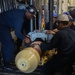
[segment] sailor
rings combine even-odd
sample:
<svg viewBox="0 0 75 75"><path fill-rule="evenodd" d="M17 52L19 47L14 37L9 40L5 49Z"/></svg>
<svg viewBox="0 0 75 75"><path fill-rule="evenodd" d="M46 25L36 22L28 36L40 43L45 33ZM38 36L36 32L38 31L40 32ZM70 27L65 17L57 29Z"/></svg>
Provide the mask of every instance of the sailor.
<svg viewBox="0 0 75 75"><path fill-rule="evenodd" d="M47 75L53 75L54 72L55 74L55 72L64 70L65 66L69 66L72 65L73 61L74 63L74 59L75 55L74 57L75 53L75 31L68 27L68 24L69 20L68 15L64 14L59 14L61 15L58 15L57 19L58 27L59 31L52 37L51 41L47 44L43 43L39 41L34 42L34 44L39 44L42 51L51 50L54 48L57 48L58 52L56 55L55 55L46 63L45 64L42 68L43 73L45 73ZM71 69L67 75L71 75L72 74L71 71Z"/></svg>
<svg viewBox="0 0 75 75"><path fill-rule="evenodd" d="M1 13L0 14L0 41L2 45L2 50L1 48L2 52L4 67L4 69L11 70L9 67L11 67L9 65L12 60L13 60L14 50L14 43L11 36L10 31L11 28L13 28L17 37L23 40L27 43L31 42L30 41L29 36L28 38L26 34L25 37L21 32L21 31L25 18L30 19L34 17L36 13L36 8L32 5L30 5L26 7L26 10L22 9L24 10L20 9L13 9L6 11L5 11Z"/></svg>

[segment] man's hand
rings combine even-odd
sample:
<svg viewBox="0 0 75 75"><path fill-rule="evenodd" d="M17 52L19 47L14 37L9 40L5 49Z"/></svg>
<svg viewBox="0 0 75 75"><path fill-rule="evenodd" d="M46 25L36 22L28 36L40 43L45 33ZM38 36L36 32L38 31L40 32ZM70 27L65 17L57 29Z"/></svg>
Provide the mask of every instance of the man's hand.
<svg viewBox="0 0 75 75"><path fill-rule="evenodd" d="M53 35L59 31L57 28L56 29L50 30L45 30L45 32L49 34L53 34Z"/></svg>
<svg viewBox="0 0 75 75"><path fill-rule="evenodd" d="M55 32L51 30L46 30L45 32L49 34L55 34Z"/></svg>
<svg viewBox="0 0 75 75"><path fill-rule="evenodd" d="M29 37L27 37L23 40L28 44L31 42L31 41Z"/></svg>
<svg viewBox="0 0 75 75"><path fill-rule="evenodd" d="M59 30L57 28L52 31L56 33L59 31Z"/></svg>

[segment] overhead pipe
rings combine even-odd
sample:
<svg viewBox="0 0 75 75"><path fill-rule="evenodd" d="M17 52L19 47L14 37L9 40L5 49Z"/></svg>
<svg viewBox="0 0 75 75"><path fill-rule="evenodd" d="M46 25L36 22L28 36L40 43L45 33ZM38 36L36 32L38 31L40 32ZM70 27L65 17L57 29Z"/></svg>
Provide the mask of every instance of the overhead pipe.
<svg viewBox="0 0 75 75"><path fill-rule="evenodd" d="M59 12L59 1L57 0L57 12L56 12L58 16Z"/></svg>
<svg viewBox="0 0 75 75"><path fill-rule="evenodd" d="M17 8L18 4L19 3L15 0L13 0L14 4L14 8Z"/></svg>
<svg viewBox="0 0 75 75"><path fill-rule="evenodd" d="M63 12L69 11L68 10L68 0L63 0L62 4L62 8Z"/></svg>
<svg viewBox="0 0 75 75"><path fill-rule="evenodd" d="M3 10L3 0L0 1L1 13Z"/></svg>
<svg viewBox="0 0 75 75"><path fill-rule="evenodd" d="M53 8L54 0L49 0L49 18L50 30L54 29L53 28Z"/></svg>
<svg viewBox="0 0 75 75"><path fill-rule="evenodd" d="M59 0L59 13L60 15L63 11L62 8L62 4L63 0Z"/></svg>
<svg viewBox="0 0 75 75"><path fill-rule="evenodd" d="M38 19L39 23L39 30L41 28L42 22L42 0L39 0L39 21Z"/></svg>
<svg viewBox="0 0 75 75"><path fill-rule="evenodd" d="M45 23L49 22L49 15L48 4L48 0L44 0L44 10L45 16L44 14Z"/></svg>
<svg viewBox="0 0 75 75"><path fill-rule="evenodd" d="M15 4L16 0L1 0L0 4L1 2L0 6L1 4L1 9L2 13L3 11L7 11L7 10L15 8L16 4L16 2Z"/></svg>
<svg viewBox="0 0 75 75"><path fill-rule="evenodd" d="M33 19L31 19L30 22L30 30L32 33L33 29ZM30 5L34 4L33 3L32 0L30 0Z"/></svg>
<svg viewBox="0 0 75 75"><path fill-rule="evenodd" d="M34 17L34 19L35 31L37 30L36 21L36 17ZM33 5L36 7L36 0L33 0ZM36 8L36 9L37 9L38 8Z"/></svg>
<svg viewBox="0 0 75 75"><path fill-rule="evenodd" d="M3 0L3 11L6 11L5 0Z"/></svg>

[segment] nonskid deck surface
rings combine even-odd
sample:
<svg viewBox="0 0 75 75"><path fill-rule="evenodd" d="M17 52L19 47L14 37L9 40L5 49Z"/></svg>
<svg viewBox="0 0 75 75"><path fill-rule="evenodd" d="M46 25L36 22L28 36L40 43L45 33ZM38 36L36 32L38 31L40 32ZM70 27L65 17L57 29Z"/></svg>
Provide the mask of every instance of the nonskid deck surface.
<svg viewBox="0 0 75 75"><path fill-rule="evenodd" d="M30 73L23 73L19 70L13 65L14 68L12 68L16 70L12 71L5 71L1 68L4 67L0 65L0 75L45 75L39 71L41 71L40 65L34 72Z"/></svg>
<svg viewBox="0 0 75 75"><path fill-rule="evenodd" d="M12 71L8 72L10 71L5 71L3 70L1 64L0 67L0 75L43 75L45 74L41 73L41 66L37 67L37 68L34 72L30 73L23 73L17 69L17 70ZM75 75L75 64L73 64L73 70L72 75ZM15 65L14 68L16 69Z"/></svg>

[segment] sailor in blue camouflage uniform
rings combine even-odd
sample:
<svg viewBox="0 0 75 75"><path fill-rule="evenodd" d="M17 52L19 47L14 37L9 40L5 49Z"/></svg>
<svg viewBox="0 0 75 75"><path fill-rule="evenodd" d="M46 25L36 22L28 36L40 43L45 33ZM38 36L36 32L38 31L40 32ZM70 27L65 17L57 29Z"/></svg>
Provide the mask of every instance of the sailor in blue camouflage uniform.
<svg viewBox="0 0 75 75"><path fill-rule="evenodd" d="M2 54L3 58L4 66L5 69L9 69L9 65L13 58L14 52L14 43L11 36L10 31L11 28L13 28L17 37L23 40L27 43L31 42L30 41L30 39L22 34L21 31L25 18L29 19L33 18L34 15L35 17L36 9L33 5L28 5L30 6L26 7L26 10L22 9L24 10L20 9L13 9L6 11L5 11L1 13L0 14L0 41L2 45L2 49L0 50L2 50Z"/></svg>

